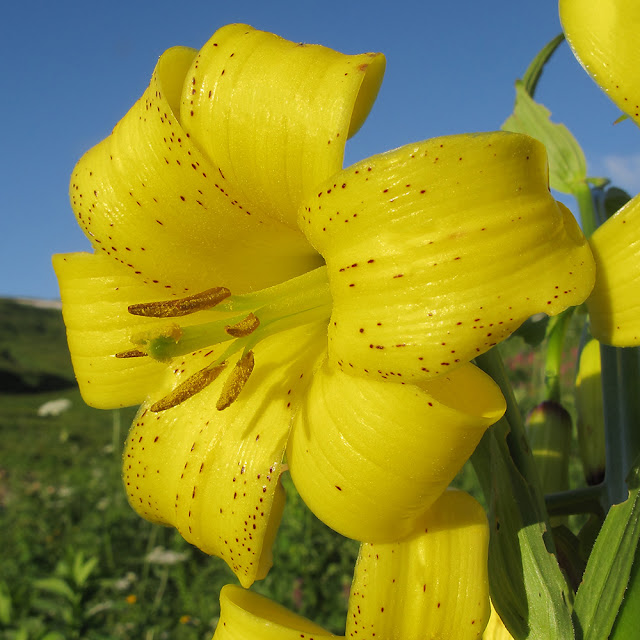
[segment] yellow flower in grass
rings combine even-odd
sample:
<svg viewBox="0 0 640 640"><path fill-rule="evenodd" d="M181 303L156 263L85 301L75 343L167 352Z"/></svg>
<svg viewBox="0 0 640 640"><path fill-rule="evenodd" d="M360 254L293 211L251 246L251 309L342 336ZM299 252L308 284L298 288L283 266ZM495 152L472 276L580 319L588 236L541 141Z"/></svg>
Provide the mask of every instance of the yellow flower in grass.
<svg viewBox="0 0 640 640"><path fill-rule="evenodd" d="M585 299L594 279L591 251L569 212L549 196L544 148L528 136L500 133L453 136L413 144L342 169L344 144L366 118L382 80L385 59L379 54L344 55L322 47L295 44L242 24L221 28L200 52L185 48L170 49L159 60L149 88L108 137L80 159L71 181L72 206L96 251L55 256L72 359L83 396L90 405L106 408L142 403L126 443L123 475L131 504L145 519L177 527L186 540L227 561L245 587L266 574L284 499L279 480L285 455L296 486L313 511L339 533L368 542L388 542L408 535L474 449L485 429L502 415L505 403L495 383L469 361L509 335L526 318L539 310L554 314Z"/></svg>
<svg viewBox="0 0 640 640"><path fill-rule="evenodd" d="M448 640L469 640L481 638L490 614L487 561L489 532L485 514L481 506L467 494L449 489L416 524L418 528L402 542L382 544L361 544L350 595L344 637L362 640L421 640L425 638ZM337 637L321 627L262 596L236 586L228 585L221 590L221 616L214 636L214 640L292 640Z"/></svg>
<svg viewBox="0 0 640 640"><path fill-rule="evenodd" d="M640 30L640 4L635 0L560 0L560 16L567 39L574 53L587 71L619 108L640 125L640 45L638 41ZM640 343L640 198L636 196L595 232L590 240L597 266L597 275L593 293L588 302L592 334L601 341L616 346L634 346Z"/></svg>

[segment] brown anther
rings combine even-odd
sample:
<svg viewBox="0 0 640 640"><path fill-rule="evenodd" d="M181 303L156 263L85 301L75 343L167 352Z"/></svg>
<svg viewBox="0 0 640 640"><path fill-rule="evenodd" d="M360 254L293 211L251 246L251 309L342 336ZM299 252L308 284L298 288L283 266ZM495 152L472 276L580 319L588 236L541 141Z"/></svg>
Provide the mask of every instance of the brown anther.
<svg viewBox="0 0 640 640"><path fill-rule="evenodd" d="M146 352L136 349L129 350L116 353L115 356L117 358L129 358L144 357L148 355Z"/></svg>
<svg viewBox="0 0 640 640"><path fill-rule="evenodd" d="M176 406L203 390L217 378L226 366L226 362L210 368L205 368L192 375L167 395L152 405L150 408L152 412L160 412Z"/></svg>
<svg viewBox="0 0 640 640"><path fill-rule="evenodd" d="M135 304L128 307L129 313L139 316L164 318L181 316L212 308L231 295L231 292L226 287L216 287L184 298L172 300Z"/></svg>
<svg viewBox="0 0 640 640"><path fill-rule="evenodd" d="M260 326L260 319L251 312L248 316L239 322L233 325L229 325L225 327L225 332L231 336L236 338L248 336Z"/></svg>
<svg viewBox="0 0 640 640"><path fill-rule="evenodd" d="M252 351L249 351L238 361L225 382L216 406L217 410L222 411L231 405L238 397L250 376L254 366L254 356Z"/></svg>

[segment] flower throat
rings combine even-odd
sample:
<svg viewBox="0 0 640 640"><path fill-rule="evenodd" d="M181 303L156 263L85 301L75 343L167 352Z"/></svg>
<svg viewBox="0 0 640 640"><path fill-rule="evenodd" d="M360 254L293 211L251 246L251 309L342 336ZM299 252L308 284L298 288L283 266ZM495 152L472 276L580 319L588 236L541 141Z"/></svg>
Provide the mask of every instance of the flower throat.
<svg viewBox="0 0 640 640"><path fill-rule="evenodd" d="M164 362L200 349L232 341L214 362L191 376L150 407L151 411L160 412L180 404L208 386L227 368L228 359L242 349L242 354L227 377L216 405L217 410L224 410L236 400L250 376L255 364L253 349L264 338L289 329L316 321L329 319L332 303L325 265L314 270L274 286L255 292L234 296L226 287L217 287L180 299L135 304L128 306L128 312L136 316L172 319L211 309L226 314L224 318L185 327L176 322L130 337L133 348L115 354L117 358L148 357Z"/></svg>

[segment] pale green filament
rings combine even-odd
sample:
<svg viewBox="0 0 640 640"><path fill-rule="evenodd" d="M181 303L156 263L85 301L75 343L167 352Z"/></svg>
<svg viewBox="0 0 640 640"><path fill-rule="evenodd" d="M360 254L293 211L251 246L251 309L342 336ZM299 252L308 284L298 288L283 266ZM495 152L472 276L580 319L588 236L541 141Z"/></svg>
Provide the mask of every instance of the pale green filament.
<svg viewBox="0 0 640 640"><path fill-rule="evenodd" d="M232 295L212 310L199 312L207 316L223 314L222 318L192 326L181 327L180 337L157 335L138 342L143 344L149 356L161 361L188 354L203 348L233 340L213 365L219 364L241 349L245 354L266 337L285 330L322 319L328 319L331 313L332 300L329 289L326 265L280 284L262 290L241 295ZM259 326L251 334L234 340L229 334L225 329L244 320L250 311L259 319Z"/></svg>

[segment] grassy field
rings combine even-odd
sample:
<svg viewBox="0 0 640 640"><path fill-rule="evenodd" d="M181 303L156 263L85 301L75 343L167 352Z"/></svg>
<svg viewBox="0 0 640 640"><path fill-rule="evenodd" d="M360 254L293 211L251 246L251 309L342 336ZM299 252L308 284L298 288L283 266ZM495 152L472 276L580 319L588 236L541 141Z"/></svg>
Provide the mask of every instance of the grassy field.
<svg viewBox="0 0 640 640"><path fill-rule="evenodd" d="M210 639L219 615L218 592L224 584L237 581L221 560L210 558L184 542L176 532L144 522L129 507L121 485L120 470L121 447L135 409L106 412L85 406L75 385L60 312L0 301L0 596L0 638L19 640L102 639ZM347 600L357 543L343 539L319 522L306 508L289 482L288 503L275 547L274 567L266 580L253 587L337 633L343 633ZM519 395L527 409L535 405L537 381L530 371L537 357L519 341L508 358ZM60 415L38 416L38 410L47 400L68 399L71 407ZM472 487L473 475L465 470L458 482L466 488ZM568 365L567 380L574 375Z"/></svg>
<svg viewBox="0 0 640 640"><path fill-rule="evenodd" d="M75 385L60 312L0 301L0 558L0 637L10 639L149 639L154 638L211 639L219 613L218 594L222 585L237 581L224 562L201 554L172 530L148 524L129 508L120 480L121 447L136 409L102 412L85 406ZM268 577L254 588L335 631L342 631L352 570L358 547L321 524L307 509L287 481L288 502L275 549L275 566ZM65 398L71 402L70 409L57 416L39 417L38 410L45 402Z"/></svg>

